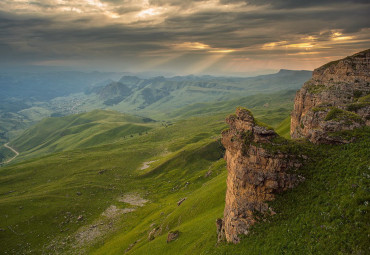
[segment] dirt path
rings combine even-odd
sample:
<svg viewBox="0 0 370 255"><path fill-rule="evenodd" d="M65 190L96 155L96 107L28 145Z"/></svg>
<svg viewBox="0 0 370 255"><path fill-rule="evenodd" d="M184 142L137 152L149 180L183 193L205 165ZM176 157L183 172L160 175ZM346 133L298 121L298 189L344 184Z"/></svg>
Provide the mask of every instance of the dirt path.
<svg viewBox="0 0 370 255"><path fill-rule="evenodd" d="M14 156L10 159L4 162L4 164L10 163L12 161L19 155L19 152L18 152L14 149L8 145L8 143L4 144L4 146L5 147L15 153L15 156Z"/></svg>

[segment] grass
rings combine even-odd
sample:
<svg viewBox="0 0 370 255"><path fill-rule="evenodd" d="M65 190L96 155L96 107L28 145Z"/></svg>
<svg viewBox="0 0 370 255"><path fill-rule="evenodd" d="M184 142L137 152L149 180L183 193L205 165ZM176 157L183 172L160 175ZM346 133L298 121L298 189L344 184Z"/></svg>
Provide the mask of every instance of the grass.
<svg viewBox="0 0 370 255"><path fill-rule="evenodd" d="M114 120L139 126L154 125L147 133L109 143L53 153L42 157L29 159L0 169L0 238L1 242L0 253L15 254L29 253L34 254L50 253L79 254L83 253L94 254L132 254L366 254L370 252L368 247L369 237L369 192L370 132L368 128L352 131L346 131L346 135L358 137L354 143L340 146L313 146L306 152L310 159L299 173L307 179L296 188L280 195L270 204L277 214L254 226L250 235L246 236L239 245L223 244L216 246L216 219L223 216L227 174L225 162L222 158L224 152L219 141L220 133L226 126L224 119L226 115L220 112L179 120L172 125L161 126L154 123L142 123L138 120L116 119L116 113L97 112L69 117L74 125L61 129L72 136ZM102 212L112 205L122 208L130 206L117 200L123 194L136 192L151 202L135 211L111 221L111 231L81 248L74 246L79 229L103 220ZM287 136L289 121L286 115L282 118L277 113L280 123L277 133ZM179 239L170 243L165 242L169 231L180 231ZM263 107L258 113L253 112L256 119L260 119L276 108ZM155 227L162 230L151 242L147 236ZM143 162L154 161L146 170L140 170ZM267 124L271 125L277 121L274 116L269 116ZM276 142L290 146L295 142L282 140ZM120 130L109 129L107 138ZM179 207L176 203L183 198L187 198ZM63 118L53 120L62 123ZM84 220L77 220L81 214ZM54 137L51 129L50 138ZM76 141L81 138L75 136Z"/></svg>
<svg viewBox="0 0 370 255"><path fill-rule="evenodd" d="M362 122L362 118L358 115L355 113L344 110L338 108L332 107L330 111L327 114L327 115L324 120L327 121L333 120L334 121L339 121L343 120L344 121L348 121L353 122L351 121L358 122Z"/></svg>
<svg viewBox="0 0 370 255"><path fill-rule="evenodd" d="M370 93L369 95L363 96L358 98L357 100L358 101L348 105L347 108L348 111L356 111L360 109L364 108L370 105Z"/></svg>
<svg viewBox="0 0 370 255"><path fill-rule="evenodd" d="M129 232L118 233L106 242L99 245L92 250L92 254L120 254L132 243L139 240L127 254L304 254L365 254L369 253L368 240L368 202L370 198L368 194L369 180L369 134L367 130L356 143L340 146L317 146L310 153L311 161L298 173L304 175L307 180L296 188L278 196L271 204L278 215L268 218L253 227L251 234L243 238L241 243L237 245L227 244L216 245L216 232L215 219L222 216L224 203L225 185L226 172L221 170L221 174L210 180L194 191L187 194L188 199L178 208L175 204L176 200L169 196L156 213L149 213L142 225L138 224ZM148 226L154 223L158 226L163 226L167 231L152 241L147 240L147 233L152 229ZM170 244L166 243L167 232L176 230L181 232L179 239ZM166 213L161 217L161 211ZM131 235L136 232L135 238Z"/></svg>
<svg viewBox="0 0 370 255"><path fill-rule="evenodd" d="M100 110L96 110L91 112L56 118L47 118L27 130L20 136L11 142L11 146L17 149L21 154L18 161L37 156L59 151L90 147L114 142L121 139L125 139L134 135L141 135L148 132L158 124L149 119L120 113L114 111Z"/></svg>
<svg viewBox="0 0 370 255"><path fill-rule="evenodd" d="M287 139L290 139L290 130L291 120L290 116L285 119L277 126L275 131L281 136Z"/></svg>
<svg viewBox="0 0 370 255"><path fill-rule="evenodd" d="M322 92L328 89L327 86L319 84L319 85L312 84L308 84L306 87L309 93L310 92L312 94L317 94Z"/></svg>
<svg viewBox="0 0 370 255"><path fill-rule="evenodd" d="M173 188L179 187L190 181L190 187L200 186L202 182L198 175L201 171L203 176L222 155L218 140L220 130L225 127L223 116L213 117L183 121L168 127L159 127L152 132L110 144L53 154L37 159L33 159L0 169L0 206L2 214L0 222L0 238L4 244L1 248L1 252L19 253L30 249L34 253L40 253L44 249L43 245L49 243L53 240L66 238L76 232L80 227L96 220L109 205L117 203L117 198L123 193L136 191L154 203L150 207L155 205L167 195L173 193ZM143 162L155 159L160 159L158 166L148 171L145 176L137 176L144 173L138 170ZM77 221L79 215L85 216L83 222ZM177 200L177 196L171 199Z"/></svg>
<svg viewBox="0 0 370 255"><path fill-rule="evenodd" d="M197 116L205 116L209 115L222 114L225 116L236 110L234 109L240 106L250 109L258 119L276 128L278 124L288 116L293 108L294 98L296 91L294 90L289 90L271 94L261 94L245 97L225 101L221 101L206 103L199 103L190 105L173 111L169 114L162 116L162 118L181 119Z"/></svg>
<svg viewBox="0 0 370 255"><path fill-rule="evenodd" d="M3 144L0 144L1 148L0 146L0 162L5 162L6 160L11 158L15 155L14 152L13 152L7 148L4 147ZM1 163L0 164L1 166Z"/></svg>

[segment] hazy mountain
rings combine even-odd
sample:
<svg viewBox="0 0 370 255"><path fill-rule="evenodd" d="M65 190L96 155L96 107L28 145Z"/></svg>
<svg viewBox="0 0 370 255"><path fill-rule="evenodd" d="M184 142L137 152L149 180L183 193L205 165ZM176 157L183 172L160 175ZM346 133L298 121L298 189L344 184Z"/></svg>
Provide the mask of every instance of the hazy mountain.
<svg viewBox="0 0 370 255"><path fill-rule="evenodd" d="M49 100L56 97L67 96L73 93L82 92L90 86L108 79L116 79L119 74L117 73L110 73L94 72L88 73L82 72L71 71L67 72L57 72L35 73L24 73L20 72L14 73L0 73L0 98L2 99L14 97L15 98L27 98L25 99L33 98L39 101Z"/></svg>
<svg viewBox="0 0 370 255"><path fill-rule="evenodd" d="M90 73L76 72L13 73L4 74L0 75L0 143L5 142L11 138L19 135L21 131L45 117L53 116L54 117L100 109L110 108L125 113L137 114L152 118L166 119L170 116L174 117L173 112L193 104L219 101L232 100L243 97L263 93L268 93L291 89L296 90L310 77L311 71L300 71L280 70L279 73L246 78L232 77L196 76L192 75L167 78L162 76L147 78L126 75L122 76L116 73L106 73L94 72Z"/></svg>
<svg viewBox="0 0 370 255"><path fill-rule="evenodd" d="M143 79L132 76L125 76L120 79L118 83L113 82L102 89L95 91L100 98L104 100L104 104L110 106L119 111L133 112L137 111L147 115L170 112L177 108L180 108L195 103L208 102L218 100L229 100L238 97L251 95L259 93L274 92L282 90L297 89L310 77L311 71L301 71L281 70L275 74L247 78L231 77L195 76L178 76L170 78L166 78L161 76L148 79Z"/></svg>

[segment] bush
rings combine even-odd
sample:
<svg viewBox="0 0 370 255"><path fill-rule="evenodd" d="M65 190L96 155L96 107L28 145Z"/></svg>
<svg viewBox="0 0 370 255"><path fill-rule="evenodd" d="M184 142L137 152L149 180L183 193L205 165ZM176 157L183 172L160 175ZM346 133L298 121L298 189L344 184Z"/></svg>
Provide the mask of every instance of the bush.
<svg viewBox="0 0 370 255"><path fill-rule="evenodd" d="M359 103L353 103L348 105L347 108L348 111L356 111L360 109L370 105L370 102L361 102Z"/></svg>
<svg viewBox="0 0 370 255"><path fill-rule="evenodd" d="M349 120L357 122L362 122L362 118L358 115L352 112L351 112L336 108L332 108L328 113L325 119L325 121L329 121L331 120L338 121L345 120Z"/></svg>
<svg viewBox="0 0 370 255"><path fill-rule="evenodd" d="M328 89L327 88L325 85L321 85L320 83L320 85L310 84L307 88L309 92L313 94L317 94L322 92Z"/></svg>

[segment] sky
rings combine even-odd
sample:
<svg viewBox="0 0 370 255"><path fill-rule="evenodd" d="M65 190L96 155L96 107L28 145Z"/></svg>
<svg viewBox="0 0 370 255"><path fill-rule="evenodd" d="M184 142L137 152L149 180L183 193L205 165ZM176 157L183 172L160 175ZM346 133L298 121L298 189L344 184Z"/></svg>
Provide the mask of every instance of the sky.
<svg viewBox="0 0 370 255"><path fill-rule="evenodd" d="M370 1L365 0L200 0L0 0L0 68L32 66L43 67L52 66L103 71L144 72L157 72L181 74L249 75L272 72L280 69L311 70L327 62L347 56L370 47Z"/></svg>

